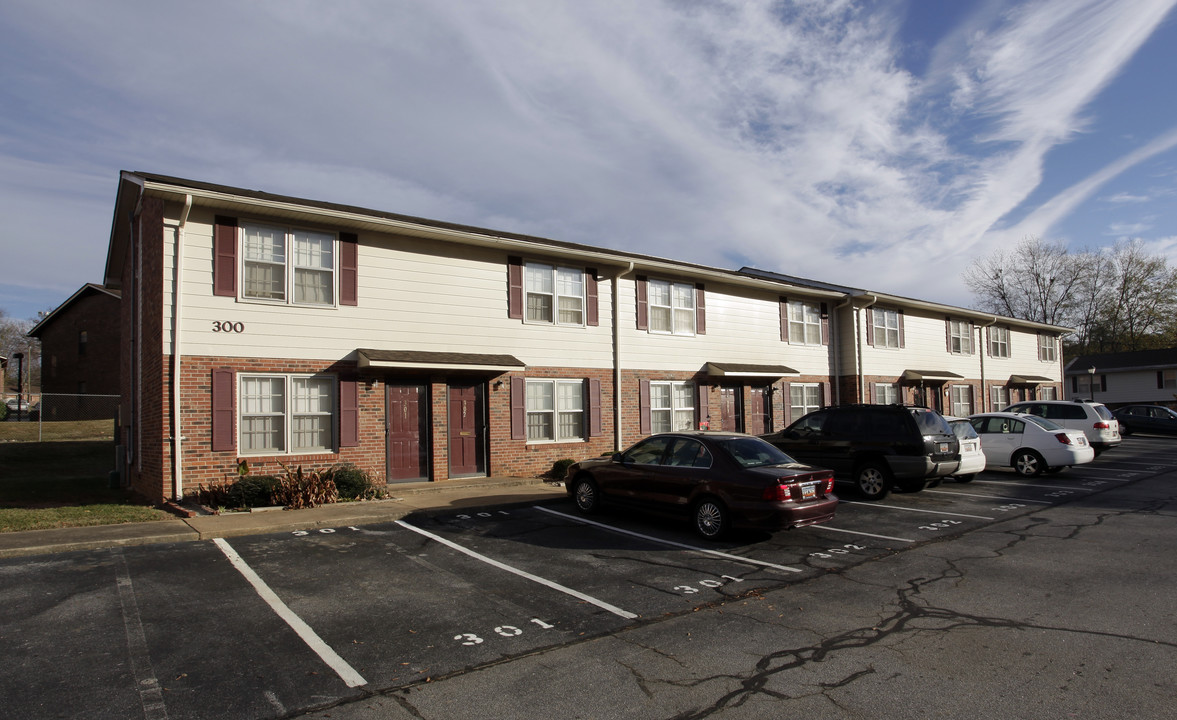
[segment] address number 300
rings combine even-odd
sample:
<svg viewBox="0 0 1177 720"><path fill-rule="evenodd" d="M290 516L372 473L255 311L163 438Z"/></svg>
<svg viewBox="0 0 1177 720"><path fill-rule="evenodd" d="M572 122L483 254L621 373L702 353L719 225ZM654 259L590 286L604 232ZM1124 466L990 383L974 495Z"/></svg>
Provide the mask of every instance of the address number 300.
<svg viewBox="0 0 1177 720"><path fill-rule="evenodd" d="M224 333L240 333L244 332L244 325L242 322L220 321L213 321L212 326L213 332Z"/></svg>

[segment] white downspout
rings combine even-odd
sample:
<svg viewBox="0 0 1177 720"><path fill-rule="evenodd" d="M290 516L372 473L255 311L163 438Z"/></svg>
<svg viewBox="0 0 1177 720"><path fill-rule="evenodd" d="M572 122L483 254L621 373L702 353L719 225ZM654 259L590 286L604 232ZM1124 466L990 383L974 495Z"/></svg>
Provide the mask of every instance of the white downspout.
<svg viewBox="0 0 1177 720"><path fill-rule="evenodd" d="M182 292L184 245L186 223L193 203L192 195L188 194L181 212L176 233L173 290L172 355L172 451L173 498L178 501L183 499L182 453L182 436L180 398L181 392L181 366L182 350L181 346Z"/></svg>
<svg viewBox="0 0 1177 720"><path fill-rule="evenodd" d="M985 356L988 350L987 344L984 338L984 330L996 324L998 319L995 315L991 321L978 327L979 337L979 341L980 375L982 399L981 407L983 412L988 412L989 393L987 391L985 383L986 379L985 374Z"/></svg>
<svg viewBox="0 0 1177 720"><path fill-rule="evenodd" d="M860 307L855 307L855 338L856 360L855 374L857 375L859 402L866 402L865 381L863 370L864 366L862 336L861 328L862 324L859 320L859 313L862 311L871 307L876 303L878 299L876 295L870 295L870 302Z"/></svg>
<svg viewBox="0 0 1177 720"><path fill-rule="evenodd" d="M634 263L630 261L627 268L613 277L612 286L612 307L614 343L613 351L614 377L614 403L615 451L620 452L624 447L624 440L622 428L621 357L620 308L619 300L620 280L634 270Z"/></svg>

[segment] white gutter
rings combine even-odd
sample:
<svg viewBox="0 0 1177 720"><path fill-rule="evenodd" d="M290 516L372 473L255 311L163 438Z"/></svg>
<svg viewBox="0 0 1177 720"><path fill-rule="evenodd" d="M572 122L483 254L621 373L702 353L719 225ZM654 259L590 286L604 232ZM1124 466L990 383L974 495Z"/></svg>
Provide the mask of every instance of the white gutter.
<svg viewBox="0 0 1177 720"><path fill-rule="evenodd" d="M183 499L182 451L181 406L180 402L181 386L181 363L182 355L181 338L183 265L185 228L193 202L192 194L187 194L176 229L173 292L172 349L172 438L172 472L173 498L178 501Z"/></svg>
<svg viewBox="0 0 1177 720"><path fill-rule="evenodd" d="M863 373L864 364L861 326L862 324L859 320L859 312L871 307L878 302L878 296L874 295L870 295L870 302L860 307L855 307L855 344L856 360L855 373L857 380L859 402L867 402L865 388L865 379Z"/></svg>
<svg viewBox="0 0 1177 720"><path fill-rule="evenodd" d="M998 322L998 318L994 316L991 321L983 325L978 326L979 340L980 375L982 398L981 408L983 413L990 411L987 407L989 399L989 394L986 389L985 382L985 355L988 350L987 345L984 340L984 329L988 328L994 325Z"/></svg>
<svg viewBox="0 0 1177 720"><path fill-rule="evenodd" d="M621 358L620 305L619 300L620 282L621 278L634 271L634 263L630 261L627 268L619 273L615 274L612 280L612 295L611 302L612 306L614 343L613 347L614 377L614 384L613 389L614 401L615 451L620 452L623 448L624 439L622 427Z"/></svg>

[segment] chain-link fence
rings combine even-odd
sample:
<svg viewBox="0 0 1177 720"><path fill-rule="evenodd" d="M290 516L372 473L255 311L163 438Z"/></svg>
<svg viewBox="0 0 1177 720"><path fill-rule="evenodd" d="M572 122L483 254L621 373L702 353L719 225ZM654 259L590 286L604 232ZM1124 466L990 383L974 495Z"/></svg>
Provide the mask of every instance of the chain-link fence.
<svg viewBox="0 0 1177 720"><path fill-rule="evenodd" d="M11 423L36 424L35 440L40 441L63 439L100 439L113 438L119 406L119 395L69 394L25 394L18 398L15 394L6 394L0 412L0 438L12 434L19 428ZM34 439L27 437L30 433L26 425L20 435L22 439Z"/></svg>

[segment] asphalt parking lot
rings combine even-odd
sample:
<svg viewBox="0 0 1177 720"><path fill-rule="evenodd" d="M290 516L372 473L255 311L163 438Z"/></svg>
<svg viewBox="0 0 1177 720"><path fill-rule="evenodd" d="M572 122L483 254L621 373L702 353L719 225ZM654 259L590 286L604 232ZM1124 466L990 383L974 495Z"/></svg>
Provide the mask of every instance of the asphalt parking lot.
<svg viewBox="0 0 1177 720"><path fill-rule="evenodd" d="M349 701L387 696L544 653L753 598L784 598L798 585L928 546L951 555L956 538L1061 505L1100 508L1100 494L1177 472L1177 442L1136 436L1090 465L1028 480L1006 471L986 472L967 485L949 482L916 494L894 494L879 502L861 502L846 494L832 523L773 534L740 534L716 545L695 539L686 524L617 511L584 519L568 501L413 516L392 524L330 528L213 541L46 555L0 562L0 694L8 717L167 718L293 717L320 707L339 714Z"/></svg>

